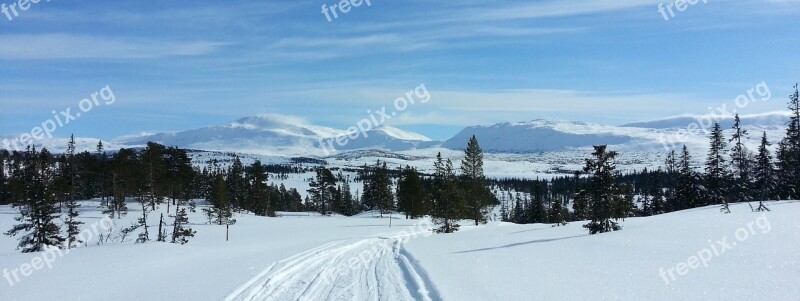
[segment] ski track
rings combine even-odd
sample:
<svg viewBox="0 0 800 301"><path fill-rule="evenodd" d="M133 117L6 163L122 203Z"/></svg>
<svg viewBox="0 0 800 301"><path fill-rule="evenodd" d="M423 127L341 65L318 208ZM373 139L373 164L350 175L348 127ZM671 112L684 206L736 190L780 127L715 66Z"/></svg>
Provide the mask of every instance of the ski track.
<svg viewBox="0 0 800 301"><path fill-rule="evenodd" d="M298 254L274 264L230 294L224 301L323 300L386 301L403 300L441 301L441 297L426 273L408 251L404 250L402 237L392 237L381 236L352 241L336 241Z"/></svg>

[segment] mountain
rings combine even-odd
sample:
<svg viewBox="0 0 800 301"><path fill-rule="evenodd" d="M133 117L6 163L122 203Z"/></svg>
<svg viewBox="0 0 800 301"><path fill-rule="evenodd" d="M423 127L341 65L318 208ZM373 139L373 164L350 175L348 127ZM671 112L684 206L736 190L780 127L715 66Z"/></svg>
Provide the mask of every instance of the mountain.
<svg viewBox="0 0 800 301"><path fill-rule="evenodd" d="M629 127L659 129L686 129L689 125L694 124L707 125L711 126L714 121L713 116L679 116L650 121L631 123L620 126L623 127ZM743 126L751 127L774 128L784 128L788 122L790 116L788 112L776 112L772 113L751 115L744 115L740 116L741 122ZM717 118L722 128L727 129L732 127L734 123L734 116Z"/></svg>
<svg viewBox="0 0 800 301"><path fill-rule="evenodd" d="M501 123L493 125L467 127L452 138L444 142L443 147L451 149L464 149L470 137L477 136L484 151L491 152L545 152L587 147L600 144L621 145L637 141L650 140L654 137L654 130L634 128L625 128L592 124L579 122L540 120L526 122L510 123Z"/></svg>
<svg viewBox="0 0 800 301"><path fill-rule="evenodd" d="M470 137L474 135L478 138L484 151L498 153L517 153L550 152L586 148L601 144L613 145L615 150L635 152L654 152L663 153L671 149L679 148L686 144L693 153L700 154L707 152L708 135L714 120L709 118L689 116L684 116L651 121L627 124L622 126L609 126L578 122L539 120L523 122L467 127L452 138L445 141L441 146L449 149L460 150L465 148ZM744 142L752 149L756 149L761 132L766 132L771 142L779 141L784 133L788 117L787 113L771 113L767 114L742 116L742 126L750 132L750 139ZM719 119L725 134L730 137L733 122L733 117Z"/></svg>
<svg viewBox="0 0 800 301"><path fill-rule="evenodd" d="M262 114L239 119L223 126L215 126L179 132L140 135L119 138L116 142L125 145L142 145L151 141L170 146L215 151L227 151L258 154L283 155L312 155L321 156L334 154L338 151L345 151L363 149L375 149L391 151L401 151L440 144L420 134L408 132L388 126L383 126L361 133L355 139L349 139L346 131L320 126L312 125L300 118L270 114Z"/></svg>

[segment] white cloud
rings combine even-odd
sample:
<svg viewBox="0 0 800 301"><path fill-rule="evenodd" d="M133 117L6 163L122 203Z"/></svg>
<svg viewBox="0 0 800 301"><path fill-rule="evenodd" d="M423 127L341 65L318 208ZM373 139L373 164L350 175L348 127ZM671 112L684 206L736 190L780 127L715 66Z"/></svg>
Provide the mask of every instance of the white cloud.
<svg viewBox="0 0 800 301"><path fill-rule="evenodd" d="M196 56L210 54L227 45L229 43L209 41L178 41L126 38L105 37L64 34L41 34L37 35L6 35L0 36L0 59L7 60L46 60L69 59L148 59L178 56Z"/></svg>

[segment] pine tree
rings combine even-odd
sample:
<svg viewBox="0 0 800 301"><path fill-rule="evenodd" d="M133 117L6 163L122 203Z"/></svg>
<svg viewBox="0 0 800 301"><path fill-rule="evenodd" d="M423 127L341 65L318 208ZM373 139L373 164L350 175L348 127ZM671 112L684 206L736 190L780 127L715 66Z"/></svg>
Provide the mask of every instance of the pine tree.
<svg viewBox="0 0 800 301"><path fill-rule="evenodd" d="M263 180L263 176L251 170L248 174L238 156L234 156L233 162L227 173L226 180L228 187L230 206L235 210L240 210L244 208L250 208L251 211L256 206L253 204L245 204L247 201L248 182L253 183L253 182ZM254 179L255 176L259 179Z"/></svg>
<svg viewBox="0 0 800 301"><path fill-rule="evenodd" d="M70 200L66 205L67 211L65 223L67 227L67 248L77 247L78 244L83 243L77 238L80 233L80 225L84 224L83 222L76 220L79 215L77 209L81 206L74 200Z"/></svg>
<svg viewBox="0 0 800 301"><path fill-rule="evenodd" d="M349 182L351 178L347 177L343 181L338 194L340 198L339 205L339 213L346 216L351 216L355 215L359 213L359 207L354 198L351 189Z"/></svg>
<svg viewBox="0 0 800 301"><path fill-rule="evenodd" d="M674 211L683 210L696 207L701 205L700 201L702 197L701 181L700 176L694 169L692 165L692 158L687 147L684 144L677 166L677 179L675 189L672 198L667 199L666 207L666 211L670 212Z"/></svg>
<svg viewBox="0 0 800 301"><path fill-rule="evenodd" d="M719 122L716 122L710 136L710 148L707 159L705 168L706 174L705 184L706 190L706 205L715 204L722 204L721 211L725 213L730 213L728 198L729 194L728 184L729 174L724 155L726 144Z"/></svg>
<svg viewBox="0 0 800 301"><path fill-rule="evenodd" d="M551 202L548 214L549 218L549 222L558 226L566 225L566 212L560 200L554 198Z"/></svg>
<svg viewBox="0 0 800 301"><path fill-rule="evenodd" d="M386 163L377 162L376 165L368 170L367 178L364 185L364 190L362 196L362 201L365 207L371 210L379 210L381 217L390 210L394 209L394 198L391 186L391 180L389 177Z"/></svg>
<svg viewBox="0 0 800 301"><path fill-rule="evenodd" d="M165 160L166 147L150 141L144 151L143 157L145 169L147 190L151 211L156 211L156 205L161 204L168 194L166 186L166 181L162 181L167 172L167 168Z"/></svg>
<svg viewBox="0 0 800 301"><path fill-rule="evenodd" d="M142 209L142 214L137 220L137 224L136 228L142 228L143 230L138 236L136 243L145 243L150 241L149 230L147 223L147 218L150 211L148 208L148 201L144 198L138 198L140 204Z"/></svg>
<svg viewBox="0 0 800 301"><path fill-rule="evenodd" d="M648 185L648 189L650 196L648 212L651 215L657 215L665 213L665 199L666 199L664 190L660 182L657 179L649 181Z"/></svg>
<svg viewBox="0 0 800 301"><path fill-rule="evenodd" d="M731 150L731 164L733 172L733 176L732 195L737 196L740 201L747 202L752 201L751 188L751 175L752 164L751 155L744 144L744 140L748 139L748 131L742 128L740 117L736 113L733 128L734 132L732 138L727 142L733 142L733 147Z"/></svg>
<svg viewBox="0 0 800 301"><path fill-rule="evenodd" d="M66 206L67 208L67 212L65 222L67 229L66 246L68 249L81 243L77 236L80 234L80 225L84 223L77 220L79 214L77 210L80 206L76 200L78 174L75 157L75 144L74 135L70 137L66 153L66 161L67 165L63 168L67 174L67 180L69 184L68 193L69 194Z"/></svg>
<svg viewBox="0 0 800 301"><path fill-rule="evenodd" d="M464 208L463 200L457 188L456 179L451 160L444 161L440 153L439 153L434 164L435 169L433 186L431 216L435 225L440 227L434 230L437 233L452 233L458 231L460 227L458 222L463 214Z"/></svg>
<svg viewBox="0 0 800 301"><path fill-rule="evenodd" d="M764 132L762 138L754 168L754 177L755 179L753 187L756 197L759 202L759 206L754 210L758 212L769 211L764 202L769 199L776 190L778 181L776 177L771 155L769 148L770 144L767 138L766 132Z"/></svg>
<svg viewBox="0 0 800 301"><path fill-rule="evenodd" d="M48 247L60 247L65 240L60 234L60 228L55 222L59 217L59 210L52 190L54 178L54 169L51 154L45 149L38 153L34 147L28 147L24 155L21 179L25 185L21 192L22 201L14 204L19 210L20 216L14 219L20 223L15 225L5 234L11 236L15 236L23 232L28 232L21 237L18 247L24 253L44 251Z"/></svg>
<svg viewBox="0 0 800 301"><path fill-rule="evenodd" d="M665 161L665 167L666 177L664 182L666 186L664 193L664 201L663 212L667 212L669 211L676 210L675 208L671 208L670 204L676 204L676 192L677 178L679 177L678 156L674 149L669 152ZM688 155L688 150L686 150L686 154ZM686 148L684 145L684 149Z"/></svg>
<svg viewBox="0 0 800 301"><path fill-rule="evenodd" d="M531 201L527 211L527 219L526 223L547 223L547 211L541 198L539 197L534 197Z"/></svg>
<svg viewBox="0 0 800 301"><path fill-rule="evenodd" d="M336 186L336 179L329 169L322 167L318 167L316 170L316 177L311 181L309 191L310 200L322 215L327 215L330 210L329 206L334 201Z"/></svg>
<svg viewBox="0 0 800 301"><path fill-rule="evenodd" d="M510 215L509 213L510 209L508 205L508 201L509 201L505 193L502 194L500 213L501 215L501 221L505 222L509 222Z"/></svg>
<svg viewBox="0 0 800 301"><path fill-rule="evenodd" d="M271 198L268 183L268 174L266 168L261 162L257 160L250 167L246 172L247 182L244 184L247 189L247 193L244 197L245 202L243 204L244 206L258 215L265 216L275 216L274 208L271 205ZM328 199L328 204L331 202Z"/></svg>
<svg viewBox="0 0 800 301"><path fill-rule="evenodd" d="M517 224L523 224L526 222L525 218L526 216L525 211L524 202L520 193L517 193L515 200L515 203L514 208L512 212L512 222L516 223Z"/></svg>
<svg viewBox="0 0 800 301"><path fill-rule="evenodd" d="M484 209L491 204L491 194L486 185L483 167L483 154L478 142L477 138L473 135L468 142L463 161L462 159L461 170L464 181L467 211L470 217L474 222L476 226L486 222L488 212Z"/></svg>
<svg viewBox="0 0 800 301"><path fill-rule="evenodd" d="M420 176L416 169L408 166L401 171L401 177L398 183L398 190L397 194L398 202L398 209L406 214L406 218L416 219L425 215L428 213L427 194L425 190Z"/></svg>
<svg viewBox="0 0 800 301"><path fill-rule="evenodd" d="M576 193L574 193L573 198L572 206L574 218L576 220L584 220L589 219L589 196L587 191L584 186L581 182L580 176L581 172L575 172L574 177L574 185L578 188Z"/></svg>
<svg viewBox="0 0 800 301"><path fill-rule="evenodd" d="M586 164L583 171L590 174L588 189L589 202L588 206L590 211L591 222L583 226L588 229L590 234L595 234L621 230L621 226L611 220L615 204L623 201L619 194L619 189L616 185L614 172L616 167L613 161L618 154L613 151L607 151L607 145L594 146L594 151L591 159L586 159Z"/></svg>
<svg viewBox="0 0 800 301"><path fill-rule="evenodd" d="M778 176L781 197L788 199L795 199L800 198L800 93L798 93L798 85L795 85L795 92L790 96L789 107L791 114L785 138L779 143L777 156Z"/></svg>
<svg viewBox="0 0 800 301"><path fill-rule="evenodd" d="M207 200L211 206L203 209L210 223L214 223L218 225L222 225L231 224L235 222L232 218L232 210L229 198L229 194L227 188L227 184L223 175L219 174L214 178L211 191L208 199Z"/></svg>
<svg viewBox="0 0 800 301"><path fill-rule="evenodd" d="M99 141L96 147L96 151L95 155L97 159L97 181L94 183L98 186L94 187L101 198L103 206L110 206L110 200L113 189L112 172L112 168L109 163L109 159L102 141Z"/></svg>
<svg viewBox="0 0 800 301"><path fill-rule="evenodd" d="M189 227L185 226L189 223L188 215L185 208L180 208L180 204L176 209L176 214L174 218L172 237L171 243L175 243L186 244L189 238L194 236L196 232Z"/></svg>

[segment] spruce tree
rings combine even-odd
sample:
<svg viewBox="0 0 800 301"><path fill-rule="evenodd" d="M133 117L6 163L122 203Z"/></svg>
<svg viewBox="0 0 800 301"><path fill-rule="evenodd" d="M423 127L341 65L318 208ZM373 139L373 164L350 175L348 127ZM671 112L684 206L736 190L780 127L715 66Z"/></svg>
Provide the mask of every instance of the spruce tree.
<svg viewBox="0 0 800 301"><path fill-rule="evenodd" d="M80 231L80 225L84 223L77 220L79 214L77 210L80 206L76 199L78 176L77 164L75 156L75 143L74 136L71 136L68 145L66 153L66 165L63 169L67 175L68 187L68 197L66 205L67 211L65 222L67 228L66 247L68 248L77 247L78 244L82 243L78 238Z"/></svg>
<svg viewBox="0 0 800 301"><path fill-rule="evenodd" d="M466 203L469 217L473 220L476 226L486 222L488 213L485 209L491 202L491 194L486 185L483 167L483 154L478 142L477 138L473 135L468 142L464 158L461 165L461 171L463 176L465 189Z"/></svg>
<svg viewBox="0 0 800 301"><path fill-rule="evenodd" d="M231 224L235 222L232 218L232 210L229 198L229 194L227 188L227 184L223 175L219 174L214 177L211 191L207 200L210 206L210 207L203 209L210 223L221 225Z"/></svg>
<svg viewBox="0 0 800 301"><path fill-rule="evenodd" d="M274 208L271 205L271 199L269 187L267 183L269 178L266 168L261 162L257 160L245 172L247 179L245 185L247 192L244 196L244 202L240 204L258 215L263 216L275 216ZM327 204L330 204L330 199L331 195L328 196ZM230 194L235 194L235 192L229 190ZM232 174L228 176L234 176Z"/></svg>
<svg viewBox="0 0 800 301"><path fill-rule="evenodd" d="M512 222L518 224L522 224L526 223L525 217L526 217L525 211L524 202L520 193L517 193L515 199L515 204L512 213L512 219L511 217Z"/></svg>
<svg viewBox="0 0 800 301"><path fill-rule="evenodd" d="M778 176L781 197L788 199L795 199L800 198L800 93L798 93L798 85L794 85L795 91L790 97L788 108L791 114L785 137L779 144L777 156Z"/></svg>
<svg viewBox="0 0 800 301"><path fill-rule="evenodd" d="M57 206L53 189L54 173L53 158L45 148L40 152L36 151L35 147L28 147L24 155L24 160L22 168L21 181L24 185L21 191L21 201L13 204L19 211L20 215L14 219L20 223L15 225L5 234L13 237L23 232L27 233L21 237L18 247L24 253L44 251L48 247L61 247L65 240L60 234L60 227L54 222L59 218L60 212Z"/></svg>
<svg viewBox="0 0 800 301"><path fill-rule="evenodd" d="M657 215L665 213L665 198L666 200L664 189L661 185L660 179L651 179L648 183L648 190L650 199L649 204L648 213L651 215Z"/></svg>
<svg viewBox="0 0 800 301"><path fill-rule="evenodd" d="M75 200L71 200L66 204L67 210L65 224L67 227L67 248L78 247L76 246L83 242L78 239L78 235L80 234L80 225L85 224L77 219L79 215L77 209L81 206Z"/></svg>
<svg viewBox="0 0 800 301"><path fill-rule="evenodd" d="M732 138L728 142L734 143L731 152L731 165L733 173L733 177L732 194L737 197L739 201L748 202L752 200L751 189L751 174L752 164L751 155L743 141L748 139L748 131L742 128L739 114L735 114L733 129L734 130Z"/></svg>
<svg viewBox="0 0 800 301"><path fill-rule="evenodd" d="M770 198L776 190L778 181L776 177L774 166L769 148L770 144L767 138L766 132L763 132L762 139L758 151L754 168L754 183L753 188L756 198L759 202L759 206L754 210L758 212L769 211L764 202Z"/></svg>
<svg viewBox="0 0 800 301"><path fill-rule="evenodd" d="M398 191L397 195L398 201L398 209L406 214L406 218L416 219L425 215L428 213L427 194L425 190L420 176L416 169L409 166L407 166L402 171L400 180L398 182Z"/></svg>
<svg viewBox="0 0 800 301"><path fill-rule="evenodd" d="M665 187L664 196L664 203L663 212L670 211L671 207L667 204L675 203L676 193L677 178L679 177L678 156L674 149L670 151L665 160L665 170L666 176L664 180Z"/></svg>
<svg viewBox="0 0 800 301"><path fill-rule="evenodd" d="M696 207L701 205L702 196L701 181L700 175L695 171L692 165L692 158L687 147L684 144L677 166L677 176L676 185L672 197L667 199L666 210L668 212L683 210Z"/></svg>
<svg viewBox="0 0 800 301"><path fill-rule="evenodd" d="M150 141L144 151L142 158L144 162L146 178L147 195L152 212L156 210L156 205L161 204L168 194L166 186L167 182L163 180L167 172L167 168L165 160L166 147Z"/></svg>
<svg viewBox="0 0 800 301"><path fill-rule="evenodd" d="M547 209L546 209L542 199L539 197L533 197L531 201L527 211L527 219L526 223L547 223Z"/></svg>
<svg viewBox="0 0 800 301"><path fill-rule="evenodd" d="M374 166L368 169L364 186L364 190L362 196L362 202L367 209L373 210L378 209L381 217L390 210L394 209L394 198L391 186L391 179L389 178L388 171L386 164L379 161Z"/></svg>
<svg viewBox="0 0 800 301"><path fill-rule="evenodd" d="M247 200L246 200L248 188L248 182L260 181L264 178L251 170L249 174L247 174L243 164L238 156L234 156L233 162L227 173L226 180L228 187L230 205L235 210L240 210L244 208L250 208L251 211L255 205L251 204L246 205ZM255 176L259 179L254 179Z"/></svg>
<svg viewBox="0 0 800 301"><path fill-rule="evenodd" d="M576 187L576 191L573 195L573 199L572 206L574 218L576 220L585 220L589 219L589 197L588 192L581 181L580 172L575 172L573 179L573 182Z"/></svg>
<svg viewBox="0 0 800 301"><path fill-rule="evenodd" d="M434 164L434 179L432 195L432 205L431 216L435 225L440 226L434 230L437 233L452 233L458 231L460 227L458 222L463 214L464 207L463 200L457 188L456 177L451 160L444 161L440 153L439 153Z"/></svg>
<svg viewBox="0 0 800 301"><path fill-rule="evenodd" d="M616 167L613 161L618 154L613 151L608 151L606 145L594 146L592 158L586 159L586 163L583 171L590 175L587 192L589 201L588 206L591 218L591 222L585 225L584 228L588 229L590 234L595 234L621 230L623 228L612 220L615 205L624 201L620 195L619 189L615 183L615 171Z"/></svg>
<svg viewBox="0 0 800 301"><path fill-rule="evenodd" d="M549 222L558 226L566 225L566 211L559 199L553 199L551 202L548 214Z"/></svg>
<svg viewBox="0 0 800 301"><path fill-rule="evenodd" d="M317 167L315 178L310 183L310 188L308 189L310 200L314 207L323 215L327 215L330 211L330 206L334 199L336 187L336 179L329 169L322 167Z"/></svg>
<svg viewBox="0 0 800 301"><path fill-rule="evenodd" d="M705 167L706 175L705 183L706 193L706 205L715 204L721 204L721 211L725 213L730 213L728 197L729 195L729 174L725 158L725 153L726 143L719 122L716 122L710 136L710 147Z"/></svg>
<svg viewBox="0 0 800 301"><path fill-rule="evenodd" d="M351 216L355 215L359 213L358 206L353 196L349 182L350 182L350 177L345 177L339 189L339 193L338 194L340 199L339 204L339 213L346 216Z"/></svg>

